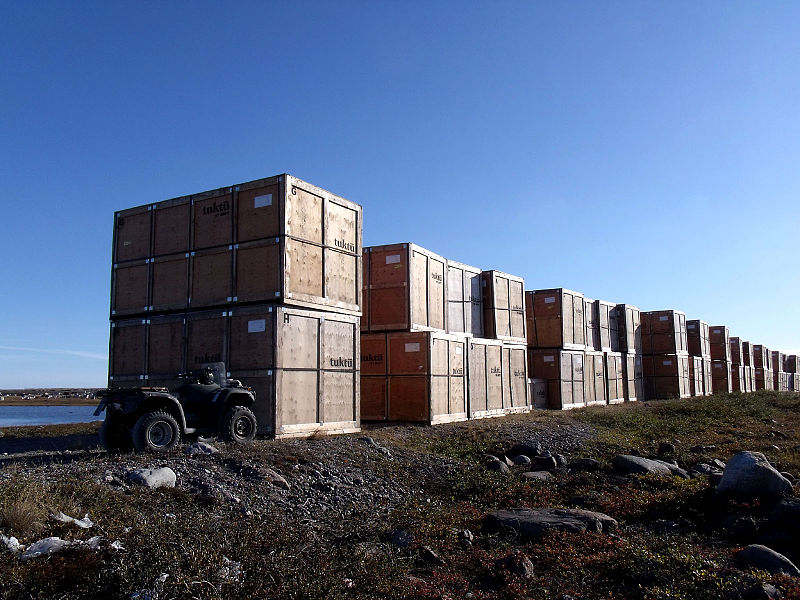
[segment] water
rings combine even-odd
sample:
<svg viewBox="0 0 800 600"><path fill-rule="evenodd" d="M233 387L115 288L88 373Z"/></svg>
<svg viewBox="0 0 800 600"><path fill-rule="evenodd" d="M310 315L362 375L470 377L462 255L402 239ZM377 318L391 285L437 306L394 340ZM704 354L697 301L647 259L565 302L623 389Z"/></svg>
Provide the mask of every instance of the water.
<svg viewBox="0 0 800 600"><path fill-rule="evenodd" d="M98 417L92 416L96 406L0 406L0 427L78 423L84 423L103 419L104 412Z"/></svg>

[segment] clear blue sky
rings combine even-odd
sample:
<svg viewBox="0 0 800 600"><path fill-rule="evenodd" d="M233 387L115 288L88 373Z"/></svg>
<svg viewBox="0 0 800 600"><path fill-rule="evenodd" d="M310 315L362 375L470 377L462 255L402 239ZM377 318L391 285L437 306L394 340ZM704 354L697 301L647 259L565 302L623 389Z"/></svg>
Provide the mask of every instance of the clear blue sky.
<svg viewBox="0 0 800 600"><path fill-rule="evenodd" d="M455 260L525 276L527 289L564 286L600 299L635 304L646 310L675 308L774 349L800 350L800 4L793 2L338 2L78 2L5 2L0 27L0 183L2 187L2 293L0 297L0 387L105 385L113 211L286 171L364 205L366 245L412 241Z"/></svg>

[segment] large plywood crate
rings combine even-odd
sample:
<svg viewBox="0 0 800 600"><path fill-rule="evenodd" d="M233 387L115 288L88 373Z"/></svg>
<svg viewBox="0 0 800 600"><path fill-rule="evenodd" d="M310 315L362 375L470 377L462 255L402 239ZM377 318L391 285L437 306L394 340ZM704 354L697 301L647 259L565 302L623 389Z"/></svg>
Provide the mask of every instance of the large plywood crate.
<svg viewBox="0 0 800 600"><path fill-rule="evenodd" d="M642 355L633 353L623 353L623 368L624 386L625 402L631 402L644 399L643 366Z"/></svg>
<svg viewBox="0 0 800 600"><path fill-rule="evenodd" d="M701 356L695 356L690 354L689 359L689 379L690 395L693 397L704 395L703 381L704 377L703 366L703 360Z"/></svg>
<svg viewBox="0 0 800 600"><path fill-rule="evenodd" d="M744 354L743 341L740 337L732 336L729 339L730 350L731 360L732 363L744 366Z"/></svg>
<svg viewBox="0 0 800 600"><path fill-rule="evenodd" d="M711 356L711 351L709 337L709 324L701 320L686 320L687 338L687 348L690 355L702 357Z"/></svg>
<svg viewBox="0 0 800 600"><path fill-rule="evenodd" d="M768 370L772 370L772 357L770 349L763 345L754 344L752 347L753 351L753 359L754 357L753 365L754 367Z"/></svg>
<svg viewBox="0 0 800 600"><path fill-rule="evenodd" d="M711 351L711 358L714 360L722 360L732 362L729 330L727 326L718 325L709 327L709 335Z"/></svg>
<svg viewBox="0 0 800 600"><path fill-rule="evenodd" d="M606 352L619 352L619 328L616 307L615 303L595 299L593 309L597 319L597 327L599 331L599 340L600 346L599 350Z"/></svg>
<svg viewBox="0 0 800 600"><path fill-rule="evenodd" d="M467 340L468 348L468 365L467 369L469 406L469 418L480 418L498 416L529 411L531 407L527 382L528 376L527 346L520 344L514 344L497 340L480 338L471 338Z"/></svg>
<svg viewBox="0 0 800 600"><path fill-rule="evenodd" d="M596 307L595 299L584 298L585 341L585 347L587 351L601 351L601 340L599 318Z"/></svg>
<svg viewBox="0 0 800 600"><path fill-rule="evenodd" d="M731 388L732 392L738 392L743 393L746 391L745 372L746 367L740 364L735 363L731 363Z"/></svg>
<svg viewBox="0 0 800 600"><path fill-rule="evenodd" d="M606 387L606 396L608 404L618 404L625 402L625 370L623 354L618 352L604 352Z"/></svg>
<svg viewBox="0 0 800 600"><path fill-rule="evenodd" d="M731 368L733 364L729 361L721 360L712 360L712 380L714 393L729 393L733 391Z"/></svg>
<svg viewBox="0 0 800 600"><path fill-rule="evenodd" d="M703 394L707 396L714 394L713 387L713 365L711 357L702 357L702 376Z"/></svg>
<svg viewBox="0 0 800 600"><path fill-rule="evenodd" d="M685 398L690 397L689 378L689 356L687 352L683 354L646 355L643 358L643 367L645 390L645 395L647 399Z"/></svg>
<svg viewBox="0 0 800 600"><path fill-rule="evenodd" d="M688 352L688 342L685 313L673 310L641 312L643 345L643 353L652 355L669 354L682 354Z"/></svg>
<svg viewBox="0 0 800 600"><path fill-rule="evenodd" d="M494 270L481 272L481 284L484 315L484 334L486 338L522 344L527 344L525 311L524 280L520 277Z"/></svg>
<svg viewBox="0 0 800 600"><path fill-rule="evenodd" d="M797 355L788 355L785 360L784 365L784 371L791 373L800 373L800 357Z"/></svg>
<svg viewBox="0 0 800 600"><path fill-rule="evenodd" d="M584 401L587 406L608 404L606 363L604 353L600 351L586 351L584 354Z"/></svg>
<svg viewBox="0 0 800 600"><path fill-rule="evenodd" d="M774 390L774 383L773 374L771 370L767 368L755 367L754 371L755 385L755 390Z"/></svg>
<svg viewBox="0 0 800 600"><path fill-rule="evenodd" d="M742 360L744 365L750 367L755 367L755 359L754 355L753 344L748 341L742 341Z"/></svg>
<svg viewBox="0 0 800 600"><path fill-rule="evenodd" d="M788 391L788 380L785 376L784 368L786 359L786 354L779 351L771 351L771 361L773 373L773 389L777 391Z"/></svg>
<svg viewBox="0 0 800 600"><path fill-rule="evenodd" d="M359 317L328 311L313 311L271 304L238 307L228 311L215 310L156 316L147 319L112 323L109 387L129 386L132 378L132 364L143 364L143 371L137 378L154 385L174 388L182 382L181 375L211 363L225 362L230 377L238 379L255 390L257 394L254 410L259 422L259 432L280 437L304 436L319 432L336 433L358 431L360 392Z"/></svg>
<svg viewBox="0 0 800 600"><path fill-rule="evenodd" d="M619 334L619 351L630 354L642 354L642 346L641 312L638 307L627 304L617 304L615 308Z"/></svg>
<svg viewBox="0 0 800 600"><path fill-rule="evenodd" d="M525 305L528 346L532 348L561 348L575 350L584 350L586 329L584 314L584 294L561 288L525 291Z"/></svg>
<svg viewBox="0 0 800 600"><path fill-rule="evenodd" d="M483 326L483 303L481 287L481 270L476 267L453 261L447 261L447 283L446 287L447 301L447 331L454 334L462 333L478 337L484 337Z"/></svg>
<svg viewBox="0 0 800 600"><path fill-rule="evenodd" d="M467 419L466 337L437 332L395 332L364 334L361 338L362 366L361 381L362 385L361 420L417 422L432 424Z"/></svg>
<svg viewBox="0 0 800 600"><path fill-rule="evenodd" d="M376 332L383 331L445 331L447 327L448 304L446 291L447 277L447 259L415 244L405 243L369 247L363 256L368 260L366 289L369 299L364 331Z"/></svg>
<svg viewBox="0 0 800 600"><path fill-rule="evenodd" d="M115 216L112 277L111 318L116 319L132 315L228 306L246 303L276 302L294 306L357 314L361 313L361 242L362 210L360 206L289 175L281 175L117 212Z"/></svg>
<svg viewBox="0 0 800 600"><path fill-rule="evenodd" d="M547 349L528 349L529 371L532 377L546 381L547 408L561 410L576 408L585 406L584 395L584 352L577 350Z"/></svg>

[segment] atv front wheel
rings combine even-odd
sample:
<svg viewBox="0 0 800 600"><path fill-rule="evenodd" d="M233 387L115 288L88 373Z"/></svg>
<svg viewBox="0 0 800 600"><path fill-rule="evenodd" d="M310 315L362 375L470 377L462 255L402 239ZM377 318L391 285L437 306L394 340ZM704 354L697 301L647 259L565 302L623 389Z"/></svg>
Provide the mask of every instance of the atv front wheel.
<svg viewBox="0 0 800 600"><path fill-rule="evenodd" d="M220 431L220 437L227 442L233 442L239 444L246 444L252 442L255 436L257 429L257 421L255 416L249 408L242 406L233 406L225 414L222 421Z"/></svg>
<svg viewBox="0 0 800 600"><path fill-rule="evenodd" d="M138 419L133 430L133 443L138 451L147 451L157 453L164 453L174 448L180 440L180 429L174 417L163 411L158 411L145 414Z"/></svg>
<svg viewBox="0 0 800 600"><path fill-rule="evenodd" d="M132 452L134 445L129 426L121 419L117 417L110 417L107 415L101 426L98 434L101 445L110 453L119 453Z"/></svg>

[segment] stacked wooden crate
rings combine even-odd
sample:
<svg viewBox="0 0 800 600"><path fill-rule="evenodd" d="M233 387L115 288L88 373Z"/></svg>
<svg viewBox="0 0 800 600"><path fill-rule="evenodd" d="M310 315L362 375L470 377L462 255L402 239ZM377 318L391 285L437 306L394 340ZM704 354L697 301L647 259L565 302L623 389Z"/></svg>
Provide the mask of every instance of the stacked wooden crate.
<svg viewBox="0 0 800 600"><path fill-rule="evenodd" d="M788 355L784 363L784 369L789 374L790 384L790 391L800 392L800 357L797 355Z"/></svg>
<svg viewBox="0 0 800 600"><path fill-rule="evenodd" d="M731 359L731 371L732 391L745 393L752 391L750 372L750 367L744 364L745 354L744 341L739 337L730 336L729 340Z"/></svg>
<svg viewBox="0 0 800 600"><path fill-rule="evenodd" d="M689 355L685 313L673 310L641 312L643 348L643 367L645 387L645 397L650 398L668 398L672 397L685 398L690 396L689 375Z"/></svg>
<svg viewBox="0 0 800 600"><path fill-rule="evenodd" d="M709 325L704 320L686 320L688 350L690 357L689 362L690 396L703 396L713 394L711 371L711 351L709 337Z"/></svg>
<svg viewBox="0 0 800 600"><path fill-rule="evenodd" d="M794 391L790 389L790 380L789 373L785 371L785 366L787 356L785 353L777 351L772 351L771 354L773 370L773 389L780 392Z"/></svg>
<svg viewBox="0 0 800 600"><path fill-rule="evenodd" d="M753 344L753 350L755 373L755 390L774 390L772 371L772 355L770 349L763 345Z"/></svg>
<svg viewBox="0 0 800 600"><path fill-rule="evenodd" d="M620 350L620 335L619 312L615 303L595 299L593 308L597 318L597 326L599 330L600 350L602 354L605 384L605 403L612 404L617 404L625 401L625 366L623 362L623 356Z"/></svg>
<svg viewBox="0 0 800 600"><path fill-rule="evenodd" d="M618 349L622 357L625 400L629 402L644 398L642 346L641 312L638 307L627 304L617 304L615 308L618 331Z"/></svg>
<svg viewBox="0 0 800 600"><path fill-rule="evenodd" d="M748 391L752 392L756 390L755 365L755 361L753 345L750 341L742 341L742 360L745 367L745 372L744 374L745 380L748 385Z"/></svg>
<svg viewBox="0 0 800 600"><path fill-rule="evenodd" d="M713 390L716 393L720 392L729 393L733 391L733 383L731 353L729 329L725 326L719 325L717 326L710 326L709 331L710 344L711 348L712 368Z"/></svg>
<svg viewBox="0 0 800 600"><path fill-rule="evenodd" d="M346 432L359 430L359 345L358 324L361 311L361 269L362 207L286 174L120 211L115 216L112 280L109 387L148 386L173 387L181 383L183 374L214 363L224 363L228 376L239 380L256 391L255 411L261 432L279 437L324 432Z"/></svg>
<svg viewBox="0 0 800 600"><path fill-rule="evenodd" d="M363 251L365 308L361 324L362 364L362 418L366 420L410 421L435 423L504 414L529 410L523 286L522 279L496 271L486 271L446 259L413 243L367 247Z"/></svg>

